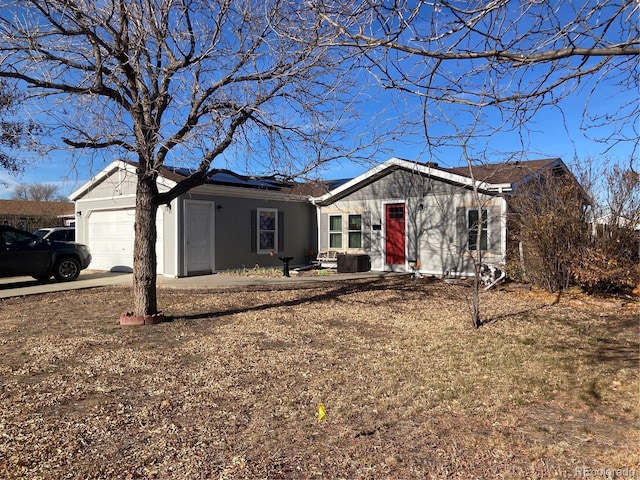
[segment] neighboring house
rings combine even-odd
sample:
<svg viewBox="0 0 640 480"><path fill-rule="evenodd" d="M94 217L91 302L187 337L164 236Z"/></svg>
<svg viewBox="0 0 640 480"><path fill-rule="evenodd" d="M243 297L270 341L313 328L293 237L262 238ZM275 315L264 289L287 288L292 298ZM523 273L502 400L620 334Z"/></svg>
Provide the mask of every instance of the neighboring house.
<svg viewBox="0 0 640 480"><path fill-rule="evenodd" d="M324 251L338 251L350 254L367 254L370 258L372 271L410 271L417 263L420 273L444 276L468 276L473 274L473 261L470 254L475 254L480 248L483 263L498 266L506 263L508 197L519 185L548 170L568 172L561 159L551 159L476 166L472 168L473 178L468 167L444 168L434 163L420 163L393 158L312 201L319 208L319 250ZM474 181L478 191L481 207L482 222L479 222L478 203L473 194Z"/></svg>
<svg viewBox="0 0 640 480"><path fill-rule="evenodd" d="M315 209L309 201L309 195L274 180L262 178L242 178L226 173L220 173L213 176L210 182L195 188L166 205L160 206L157 215L157 273L169 276L181 277L239 268L282 266L279 256L294 256L292 264L302 265L309 250L316 250ZM131 271L133 264L133 249L136 179L136 166L122 161L114 161L91 180L70 196L76 203L76 241L89 245L93 260L90 268L115 271ZM161 191L167 191L187 174L187 170L164 168L160 171L158 183Z"/></svg>
<svg viewBox="0 0 640 480"><path fill-rule="evenodd" d="M599 226L606 228L613 224L617 224L617 228L626 228L637 231L640 231L640 222L623 216L615 215L610 213L596 218L592 226L593 233L595 234Z"/></svg>
<svg viewBox="0 0 640 480"><path fill-rule="evenodd" d="M243 267L282 265L279 256L293 256L292 266L306 264L309 251L336 252L369 257L372 271L411 271L417 263L421 273L446 276L468 276L474 271L470 253L482 250L483 264L504 265L506 258L508 197L518 185L545 171L568 171L559 158L473 167L473 181L468 168L443 168L433 163L419 163L393 158L354 179L313 184L285 185L265 178L247 179L224 173L216 174L209 183L198 187L158 210L158 274L180 277ZM70 197L76 201L77 241L89 245L93 258L91 269L131 270L133 263L133 229L136 185L135 166L116 160ZM166 191L189 172L179 169L162 168L158 182L162 191ZM481 200L481 223L473 191L474 181Z"/></svg>
<svg viewBox="0 0 640 480"><path fill-rule="evenodd" d="M596 218L592 225L592 234L594 237L604 235L611 235L612 231L611 230L613 225L627 233L627 236L631 236L632 239L635 238L635 242L631 241L631 248L633 251L638 250L638 256L640 256L640 220L628 218L622 216L611 214L607 214L600 217ZM633 248L634 242L637 248ZM618 242L620 237L617 236Z"/></svg>
<svg viewBox="0 0 640 480"><path fill-rule="evenodd" d="M7 225L22 229L30 232L40 228L62 226L73 226L75 222L75 210L74 203L70 202L59 202L16 200L0 200L0 224Z"/></svg>

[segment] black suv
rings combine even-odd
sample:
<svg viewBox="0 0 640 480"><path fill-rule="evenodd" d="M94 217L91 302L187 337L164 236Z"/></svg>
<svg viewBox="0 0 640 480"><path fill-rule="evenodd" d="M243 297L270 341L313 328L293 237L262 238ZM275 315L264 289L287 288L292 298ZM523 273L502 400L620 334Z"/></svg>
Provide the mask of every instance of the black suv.
<svg viewBox="0 0 640 480"><path fill-rule="evenodd" d="M88 247L84 245L70 242L59 242L43 239L30 233L8 226L0 226L0 277L7 277L23 275L30 275L40 281L47 281L52 275L59 281L74 281L79 275L81 270L87 268L91 261L91 257Z"/></svg>

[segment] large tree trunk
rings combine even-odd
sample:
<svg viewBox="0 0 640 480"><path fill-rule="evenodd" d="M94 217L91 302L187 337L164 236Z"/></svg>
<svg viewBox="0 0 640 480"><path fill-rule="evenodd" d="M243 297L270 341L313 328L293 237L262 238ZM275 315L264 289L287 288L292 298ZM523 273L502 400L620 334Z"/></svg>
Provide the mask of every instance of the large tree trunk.
<svg viewBox="0 0 640 480"><path fill-rule="evenodd" d="M158 192L154 176L138 176L137 188L135 220L135 229L133 275L134 315L150 315L158 313L157 308L156 283L156 240L157 236L156 223L156 215L158 207Z"/></svg>

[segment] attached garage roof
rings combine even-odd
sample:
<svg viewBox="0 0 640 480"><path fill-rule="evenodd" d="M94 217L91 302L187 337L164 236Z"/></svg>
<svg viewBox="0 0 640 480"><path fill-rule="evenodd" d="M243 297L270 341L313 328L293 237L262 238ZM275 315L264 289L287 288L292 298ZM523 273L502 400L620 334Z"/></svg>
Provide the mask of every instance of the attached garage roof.
<svg viewBox="0 0 640 480"><path fill-rule="evenodd" d="M216 185L224 187L233 187L256 190L276 192L281 192L287 195L306 197L321 195L349 180L333 180L329 181L301 182L286 181L270 176L250 176L238 174L228 170L221 169L216 171L204 185ZM71 194L70 198L77 201L95 186L99 184L110 175L119 170L123 170L132 175L136 175L136 164L128 161L117 160L112 162L84 185ZM158 183L171 188L192 174L195 170L184 167L160 167Z"/></svg>

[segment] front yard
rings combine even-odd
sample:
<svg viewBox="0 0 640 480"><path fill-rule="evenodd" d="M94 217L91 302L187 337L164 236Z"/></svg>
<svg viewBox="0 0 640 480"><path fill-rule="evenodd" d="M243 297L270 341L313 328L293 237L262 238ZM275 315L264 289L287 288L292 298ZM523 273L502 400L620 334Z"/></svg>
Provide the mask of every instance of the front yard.
<svg viewBox="0 0 640 480"><path fill-rule="evenodd" d="M119 327L116 317L130 305L131 293L127 288L102 288L0 300L0 477L10 479L112 478L181 479L310 478L382 479L509 478L518 479L579 478L594 474L604 478L640 478L640 388L639 303L594 299L575 294L558 299L541 293L497 291L482 295L483 316L491 321L476 331L470 326L467 286L395 277L272 288L201 290L159 290L160 304L171 321L151 327ZM318 422L318 403L326 408L326 420Z"/></svg>

